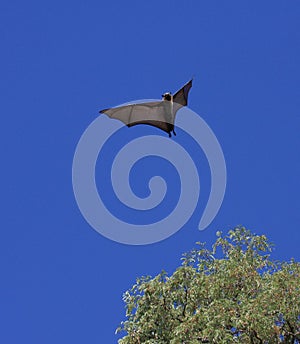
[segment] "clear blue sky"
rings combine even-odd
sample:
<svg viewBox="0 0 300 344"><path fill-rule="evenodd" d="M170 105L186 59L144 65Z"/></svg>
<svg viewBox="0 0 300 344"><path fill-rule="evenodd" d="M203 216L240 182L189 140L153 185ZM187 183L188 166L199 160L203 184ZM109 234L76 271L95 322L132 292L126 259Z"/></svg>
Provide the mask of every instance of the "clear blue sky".
<svg viewBox="0 0 300 344"><path fill-rule="evenodd" d="M300 32L299 28L300 8L299 1L130 1L12 1L2 2L0 6L1 59L1 194L2 198L0 256L1 273L0 292L0 342L6 344L29 343L79 343L116 343L114 331L125 314L121 294L133 284L137 276L158 274L163 269L171 273L180 262L181 254L193 247L196 241L213 242L216 230L226 230L240 223L259 234L267 234L276 245L274 256L278 259L300 258L299 206L300 144L300 117L299 76ZM165 91L174 91L192 76L196 76L190 95L190 107L202 116L213 130L222 146L226 160L228 173L227 190L222 208L213 222L205 231L199 232L196 227L199 214L195 214L185 227L168 239L153 245L134 247L116 243L101 236L86 223L78 208L73 195L71 175L72 161L76 145L83 132L96 117L99 109L142 98L157 98ZM155 128L125 128L127 132L154 133ZM203 178L208 180L206 171Z"/></svg>

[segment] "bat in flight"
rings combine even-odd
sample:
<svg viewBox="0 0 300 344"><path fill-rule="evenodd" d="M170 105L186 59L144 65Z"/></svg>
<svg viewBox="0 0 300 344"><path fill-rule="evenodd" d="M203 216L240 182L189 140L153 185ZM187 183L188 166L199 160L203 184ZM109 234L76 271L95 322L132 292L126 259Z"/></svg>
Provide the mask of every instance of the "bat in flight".
<svg viewBox="0 0 300 344"><path fill-rule="evenodd" d="M175 117L178 110L184 106L187 106L188 96L190 90L192 86L192 79L188 82L173 95L169 92L162 94L162 101L156 101L140 103L136 103L102 110L98 113L105 114L111 118L120 120L129 127L131 127L140 124L150 125L158 128L168 133L170 138L172 133L176 135L174 128Z"/></svg>

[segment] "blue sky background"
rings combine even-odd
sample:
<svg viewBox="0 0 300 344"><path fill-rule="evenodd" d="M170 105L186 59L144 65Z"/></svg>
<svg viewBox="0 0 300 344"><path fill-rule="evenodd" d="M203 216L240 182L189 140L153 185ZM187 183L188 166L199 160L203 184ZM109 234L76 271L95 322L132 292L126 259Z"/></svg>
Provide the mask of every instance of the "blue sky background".
<svg viewBox="0 0 300 344"><path fill-rule="evenodd" d="M8 344L23 343L113 343L117 341L114 331L125 315L121 294L133 284L137 276L158 274L162 268L171 273L180 262L181 254L193 247L196 241L213 242L217 230L227 230L240 223L259 234L265 233L277 245L273 256L278 259L300 258L299 210L300 134L299 60L300 46L300 1L156 1L43 1L2 1L0 8L1 52L0 92L1 96L1 192L2 198L0 254L1 277L0 288L0 342ZM198 211L184 228L168 239L153 245L134 247L110 241L93 230L83 218L74 199L71 177L72 159L79 138L101 109L135 99L158 98L165 91L175 91L192 76L196 76L190 95L190 107L204 118L218 138L225 155L228 173L227 190L222 208L213 222L203 233L196 228L205 199L201 199ZM124 128L123 135L165 134L153 128ZM205 185L209 184L209 168L203 168L201 178ZM190 146L192 151L205 165L205 159Z"/></svg>

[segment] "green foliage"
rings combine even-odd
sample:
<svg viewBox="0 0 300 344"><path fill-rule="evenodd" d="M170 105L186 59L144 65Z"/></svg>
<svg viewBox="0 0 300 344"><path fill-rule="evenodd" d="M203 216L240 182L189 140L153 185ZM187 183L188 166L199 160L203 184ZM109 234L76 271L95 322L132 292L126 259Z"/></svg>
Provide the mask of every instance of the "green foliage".
<svg viewBox="0 0 300 344"><path fill-rule="evenodd" d="M300 343L300 264L292 260L288 262L275 262L270 260L271 245L265 236L255 235L242 227L232 230L224 237L221 232L217 232L217 239L211 250L207 249L204 244L198 243L199 248L184 255L182 264L169 278L164 271L154 278L146 277L137 280L136 284L124 294L124 300L126 304L126 320L117 331L125 331L126 335L119 340L119 344L154 344L239 343Z"/></svg>

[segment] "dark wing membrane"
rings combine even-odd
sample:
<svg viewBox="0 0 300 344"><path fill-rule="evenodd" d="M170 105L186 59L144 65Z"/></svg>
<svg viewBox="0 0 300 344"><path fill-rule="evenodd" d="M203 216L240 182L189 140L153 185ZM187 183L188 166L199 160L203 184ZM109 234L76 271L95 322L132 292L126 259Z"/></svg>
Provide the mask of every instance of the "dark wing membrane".
<svg viewBox="0 0 300 344"><path fill-rule="evenodd" d="M151 120L143 120L145 121L140 121L133 123L129 124L128 127L134 126L140 124L150 125L160 129L168 133L172 131L174 127L174 125L163 121Z"/></svg>
<svg viewBox="0 0 300 344"><path fill-rule="evenodd" d="M188 101L188 95L191 88L193 79L192 79L187 83L179 90L174 94L173 98L173 102L179 104L179 106L176 106L177 110L181 107L184 106L186 106Z"/></svg>
<svg viewBox="0 0 300 344"><path fill-rule="evenodd" d="M117 119L121 121L129 127L140 124L145 124L154 126L168 132L171 130L168 121L168 115L163 101L159 101L155 102L152 102L136 104L132 104L118 107L101 110L100 113L106 114L109 118Z"/></svg>

